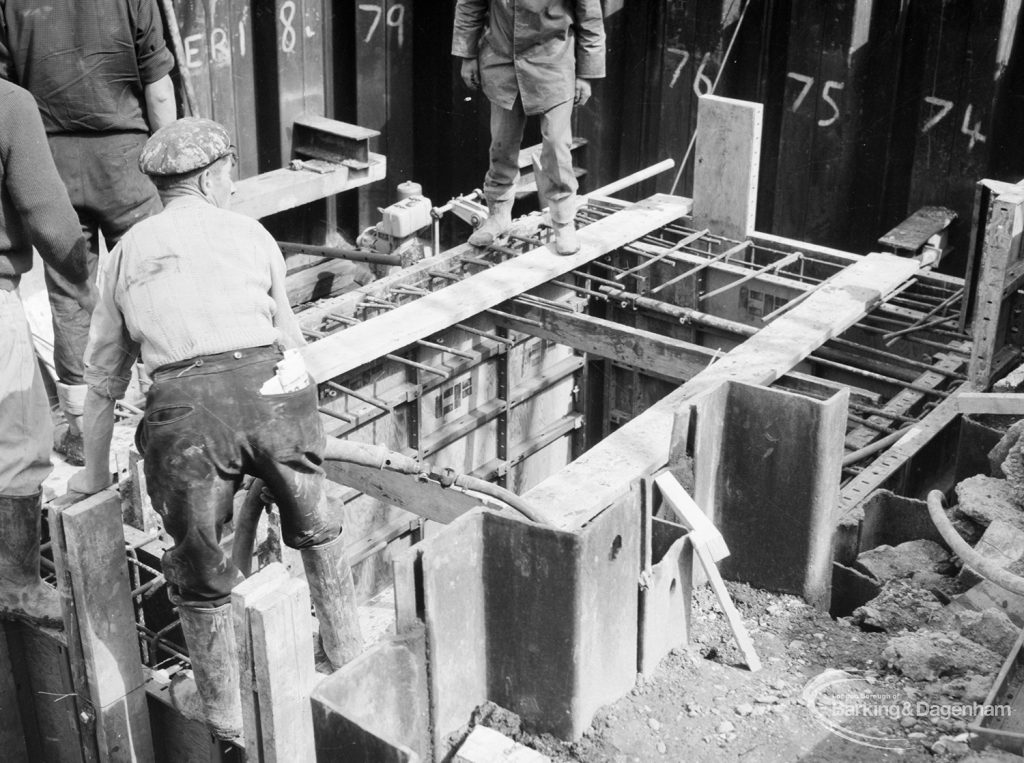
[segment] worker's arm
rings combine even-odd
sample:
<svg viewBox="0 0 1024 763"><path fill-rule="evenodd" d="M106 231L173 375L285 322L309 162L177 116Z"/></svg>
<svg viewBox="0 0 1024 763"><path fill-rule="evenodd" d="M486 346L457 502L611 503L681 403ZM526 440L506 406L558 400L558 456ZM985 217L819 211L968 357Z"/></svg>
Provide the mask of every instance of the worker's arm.
<svg viewBox="0 0 1024 763"><path fill-rule="evenodd" d="M488 11L488 0L458 0L456 5L451 52L453 56L465 59L476 59L478 54L479 40L483 30Z"/></svg>
<svg viewBox="0 0 1024 763"><path fill-rule="evenodd" d="M577 0L574 26L576 67L576 78L584 80L596 79L605 77L606 55L605 34L600 0Z"/></svg>
<svg viewBox="0 0 1024 763"><path fill-rule="evenodd" d="M85 355L85 380L89 387L85 403L83 425L85 468L73 475L68 484L69 491L90 495L108 487L112 481L109 463L111 442L114 423L115 401L123 397L131 377L131 368L139 354L139 347L130 337L122 314L115 301L115 286L121 260L121 243L102 262L98 276L98 300L92 317L89 340Z"/></svg>
<svg viewBox="0 0 1024 763"><path fill-rule="evenodd" d="M166 75L156 81L144 86L144 90L147 113L147 120L152 133L176 120L177 110L173 83L170 75Z"/></svg>
<svg viewBox="0 0 1024 763"><path fill-rule="evenodd" d="M5 187L16 210L24 231L44 260L71 283L83 285L78 299L86 309L91 309L91 293L88 287L87 247L78 219L67 194L66 188L59 176L49 149L42 121L34 98L25 90L18 88L6 96L0 119L0 156L5 172ZM29 241L16 242L27 248Z"/></svg>

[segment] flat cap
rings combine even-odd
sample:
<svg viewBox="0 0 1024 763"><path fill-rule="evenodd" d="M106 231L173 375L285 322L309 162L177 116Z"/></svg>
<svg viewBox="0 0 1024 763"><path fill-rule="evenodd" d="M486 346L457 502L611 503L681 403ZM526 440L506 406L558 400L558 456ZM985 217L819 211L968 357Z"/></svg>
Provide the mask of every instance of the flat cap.
<svg viewBox="0 0 1024 763"><path fill-rule="evenodd" d="M142 173L153 176L173 176L204 168L234 151L228 131L216 121L198 117L184 117L156 131L147 141L140 155L139 164Z"/></svg>

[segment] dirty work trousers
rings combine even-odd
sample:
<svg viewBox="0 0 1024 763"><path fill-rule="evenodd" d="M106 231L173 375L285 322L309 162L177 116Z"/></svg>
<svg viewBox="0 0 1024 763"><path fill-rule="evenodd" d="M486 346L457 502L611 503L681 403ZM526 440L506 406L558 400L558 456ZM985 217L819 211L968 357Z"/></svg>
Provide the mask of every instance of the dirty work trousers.
<svg viewBox="0 0 1024 763"><path fill-rule="evenodd" d="M49 144L56 164L89 245L88 259L91 277L95 277L101 234L109 247L113 247L132 225L160 211L162 206L154 185L139 169L138 158L148 136L141 132L79 133L49 135ZM58 273L47 265L45 271L47 290L53 316L55 369L59 380L68 385L83 385L84 354L88 338L90 314L78 304L73 287Z"/></svg>
<svg viewBox="0 0 1024 763"><path fill-rule="evenodd" d="M48 402L35 356L28 324L16 287L16 279L0 277L0 495L16 497L30 496L40 492L42 481L50 474L51 424Z"/></svg>
<svg viewBox="0 0 1024 763"><path fill-rule="evenodd" d="M553 220L557 223L564 224L572 220L574 213L571 203L578 186L572 166L571 147L572 140L571 125L573 101L569 100L540 114L542 141L540 161L543 178L538 178L538 186L549 205ZM489 156L489 169L485 177L484 194L490 202L510 201L514 198L516 181L519 175L519 158L526 118L521 99L517 97L512 109L506 110L492 102L490 119L491 141Z"/></svg>
<svg viewBox="0 0 1024 763"><path fill-rule="evenodd" d="M269 395L260 394L260 386L273 375L283 353L277 348L261 347L200 357L156 369L148 395L146 411L135 438L142 454L149 495L175 545L163 557L163 572L169 583L172 601L190 606L213 607L225 603L242 575L218 544L224 524L232 518L233 498L245 474L261 478L273 494L280 511L283 540L289 546L300 549L318 546L337 538L341 525L331 522L322 508L324 433L317 407L317 389L313 383L298 391Z"/></svg>

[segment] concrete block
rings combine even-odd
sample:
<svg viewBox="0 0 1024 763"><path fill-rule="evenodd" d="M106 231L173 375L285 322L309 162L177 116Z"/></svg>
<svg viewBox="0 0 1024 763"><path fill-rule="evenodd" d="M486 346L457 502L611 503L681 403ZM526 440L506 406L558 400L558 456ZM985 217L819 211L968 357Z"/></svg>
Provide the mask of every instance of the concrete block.
<svg viewBox="0 0 1024 763"><path fill-rule="evenodd" d="M494 730L483 726L476 726L453 758L453 763L550 763L550 758L517 742Z"/></svg>
<svg viewBox="0 0 1024 763"><path fill-rule="evenodd" d="M378 644L320 682L311 695L317 762L344 760L348 763L416 763L432 759L429 729L426 659L423 628L417 628Z"/></svg>
<svg viewBox="0 0 1024 763"><path fill-rule="evenodd" d="M981 538L974 548L976 552L1000 567L1007 567L1024 557L1024 530L1002 520L997 519L990 524ZM968 567L963 566L958 576L958 580L967 585L975 585L984 580Z"/></svg>

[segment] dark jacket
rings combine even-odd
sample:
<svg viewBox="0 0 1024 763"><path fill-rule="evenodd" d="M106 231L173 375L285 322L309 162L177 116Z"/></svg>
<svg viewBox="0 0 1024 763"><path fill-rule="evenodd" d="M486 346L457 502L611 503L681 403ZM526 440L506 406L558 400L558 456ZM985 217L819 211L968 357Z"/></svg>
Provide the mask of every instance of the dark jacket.
<svg viewBox="0 0 1024 763"><path fill-rule="evenodd" d="M80 283L87 279L86 244L76 215L52 159L39 113L32 95L14 84L0 80L0 278L9 281L31 268L33 244L44 260L71 282Z"/></svg>
<svg viewBox="0 0 1024 763"><path fill-rule="evenodd" d="M605 74L605 38L600 0L457 0L451 53L460 58L479 58L481 82L484 92L491 102L506 109L512 108L518 94L528 115L541 113L574 97L576 78L602 78Z"/></svg>

